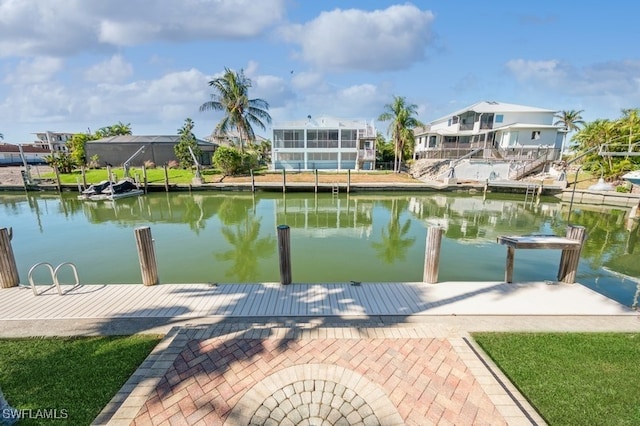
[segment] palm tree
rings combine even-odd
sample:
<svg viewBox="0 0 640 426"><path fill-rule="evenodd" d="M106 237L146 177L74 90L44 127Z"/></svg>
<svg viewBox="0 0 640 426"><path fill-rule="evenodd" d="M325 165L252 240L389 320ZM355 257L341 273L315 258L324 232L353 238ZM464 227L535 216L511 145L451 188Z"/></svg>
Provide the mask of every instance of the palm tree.
<svg viewBox="0 0 640 426"><path fill-rule="evenodd" d="M423 124L413 116L417 114L417 105L413 104L408 104L405 97L398 96L394 96L393 102L385 105L385 111L378 118L379 121L390 121L387 133L391 137L394 142L394 172L399 173L402 161L405 144L411 144L414 140L413 129Z"/></svg>
<svg viewBox="0 0 640 426"><path fill-rule="evenodd" d="M1 132L0 135L0 139L2 139L3 141L4 137L4 136Z"/></svg>
<svg viewBox="0 0 640 426"><path fill-rule="evenodd" d="M574 111L576 110L564 110L555 114L554 117L558 119L554 123L554 125L562 125L565 129L565 133L563 137L561 152L562 154L564 152L567 134L571 132L580 130L581 126L586 125L582 118L581 113L585 110Z"/></svg>
<svg viewBox="0 0 640 426"><path fill-rule="evenodd" d="M224 75L208 82L209 86L213 87L216 93L211 95L211 100L200 105L200 111L223 111L225 115L216 127L215 133L219 136L225 136L232 130L236 129L239 139L241 152L244 152L244 145L245 139L252 143L255 139L255 134L252 126L256 125L266 131L265 123L271 124L271 117L268 112L269 106L265 100L257 98L249 99L248 91L252 84L251 80L245 76L242 69L238 72L225 68Z"/></svg>

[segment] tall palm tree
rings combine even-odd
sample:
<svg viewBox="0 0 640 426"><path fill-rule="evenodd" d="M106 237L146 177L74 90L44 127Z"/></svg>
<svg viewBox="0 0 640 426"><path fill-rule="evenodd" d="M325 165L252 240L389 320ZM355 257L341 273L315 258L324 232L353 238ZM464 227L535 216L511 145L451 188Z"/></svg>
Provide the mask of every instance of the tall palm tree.
<svg viewBox="0 0 640 426"><path fill-rule="evenodd" d="M414 142L413 128L423 125L422 123L414 117L417 113L417 105L413 104L408 104L405 97L398 96L394 96L393 102L384 106L385 110L378 118L379 121L390 121L387 133L391 137L394 142L394 172L399 173L403 157L404 148L405 144L410 144Z"/></svg>
<svg viewBox="0 0 640 426"><path fill-rule="evenodd" d="M585 110L574 111L576 110L564 110L558 112L553 116L558 119L554 123L554 125L560 125L564 127L566 131L563 136L561 152L563 154L565 147L567 134L571 132L580 130L581 126L586 125L582 118L581 113Z"/></svg>
<svg viewBox="0 0 640 426"><path fill-rule="evenodd" d="M271 117L268 112L269 105L265 100L257 98L249 99L248 91L252 84L251 79L245 76L242 69L238 72L225 68L224 75L208 82L209 86L213 87L216 93L211 95L211 100L200 105L200 111L222 111L226 114L217 125L215 131L218 136L225 136L232 130L237 130L240 144L240 149L243 153L245 139L251 142L255 141L255 134L252 126L256 125L266 131L266 124L271 124Z"/></svg>

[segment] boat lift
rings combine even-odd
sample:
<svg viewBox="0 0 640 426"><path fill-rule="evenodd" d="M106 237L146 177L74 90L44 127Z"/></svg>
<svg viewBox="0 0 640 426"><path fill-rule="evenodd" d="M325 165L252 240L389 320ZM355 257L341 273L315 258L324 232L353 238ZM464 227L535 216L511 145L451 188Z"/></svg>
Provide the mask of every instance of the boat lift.
<svg viewBox="0 0 640 426"><path fill-rule="evenodd" d="M143 145L130 157L123 163L124 173L124 178L129 178L130 176L129 177L130 164L133 159L139 155L139 154L144 153L146 147L147 146Z"/></svg>

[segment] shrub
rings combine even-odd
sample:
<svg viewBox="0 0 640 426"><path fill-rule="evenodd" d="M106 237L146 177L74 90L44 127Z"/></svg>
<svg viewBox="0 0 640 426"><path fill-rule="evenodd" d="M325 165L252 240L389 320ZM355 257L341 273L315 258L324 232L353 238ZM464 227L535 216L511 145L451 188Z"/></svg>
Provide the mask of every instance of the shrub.
<svg viewBox="0 0 640 426"><path fill-rule="evenodd" d="M631 188L626 184L624 184L616 186L616 192L623 193L629 193L631 192Z"/></svg>
<svg viewBox="0 0 640 426"><path fill-rule="evenodd" d="M243 161L243 157L237 149L229 147L221 146L216 149L213 158L214 165L221 170L224 175L233 175L241 171Z"/></svg>
<svg viewBox="0 0 640 426"><path fill-rule="evenodd" d="M175 160L170 160L167 165L169 169L178 169L180 166L179 162Z"/></svg>
<svg viewBox="0 0 640 426"><path fill-rule="evenodd" d="M156 164L152 161L150 160L146 160L144 163L145 168L150 169L154 169L156 168Z"/></svg>
<svg viewBox="0 0 640 426"><path fill-rule="evenodd" d="M100 167L99 161L99 157L96 153L95 155L91 156L88 166L91 169L99 169Z"/></svg>

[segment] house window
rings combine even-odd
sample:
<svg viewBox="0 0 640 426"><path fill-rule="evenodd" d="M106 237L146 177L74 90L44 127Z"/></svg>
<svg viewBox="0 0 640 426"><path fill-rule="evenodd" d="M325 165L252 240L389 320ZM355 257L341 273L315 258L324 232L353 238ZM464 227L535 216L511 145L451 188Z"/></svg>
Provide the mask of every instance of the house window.
<svg viewBox="0 0 640 426"><path fill-rule="evenodd" d="M533 131L531 135L531 140L536 140L540 139L540 131Z"/></svg>
<svg viewBox="0 0 640 426"><path fill-rule="evenodd" d="M503 114L496 114L495 117L494 121L497 123L502 123L503 121Z"/></svg>

